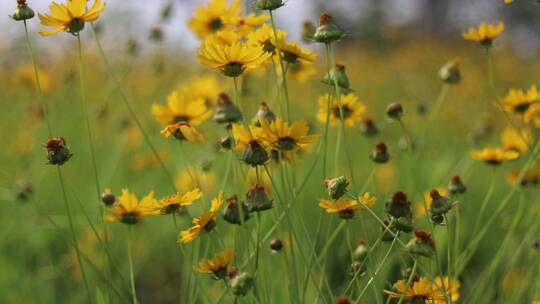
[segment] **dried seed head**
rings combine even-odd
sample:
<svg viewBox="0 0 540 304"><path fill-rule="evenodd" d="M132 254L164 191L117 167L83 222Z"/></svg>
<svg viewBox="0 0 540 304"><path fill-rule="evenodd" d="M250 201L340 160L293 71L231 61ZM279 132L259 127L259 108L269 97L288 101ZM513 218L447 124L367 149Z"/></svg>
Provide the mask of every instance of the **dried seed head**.
<svg viewBox="0 0 540 304"><path fill-rule="evenodd" d="M45 145L44 146L47 151L47 156L48 162L46 163L53 165L62 165L70 159L73 155L67 147L65 139L62 137L54 138L56 137L49 137Z"/></svg>
<svg viewBox="0 0 540 304"><path fill-rule="evenodd" d="M218 104L214 116L214 120L218 123L234 123L242 120L242 114L238 107L233 103L228 95L224 93L221 93L218 98Z"/></svg>
<svg viewBox="0 0 540 304"><path fill-rule="evenodd" d="M246 204L250 212L258 212L270 209L273 207L273 200L268 197L262 185L255 185L247 192L246 197Z"/></svg>
<svg viewBox="0 0 540 304"><path fill-rule="evenodd" d="M456 176L453 176L449 184L448 189L449 187L449 192L454 195L457 194L461 194L465 193L467 189L465 185L462 183L461 179L458 175L454 175Z"/></svg>
<svg viewBox="0 0 540 304"><path fill-rule="evenodd" d="M277 252L282 250L281 249L283 248L283 242L279 239L272 239L270 242L270 247L273 252Z"/></svg>
<svg viewBox="0 0 540 304"><path fill-rule="evenodd" d="M377 144L373 150L371 156L370 156L373 161L377 163L385 163L389 161L390 157L386 144L381 142L382 143Z"/></svg>
<svg viewBox="0 0 540 304"><path fill-rule="evenodd" d="M317 42L328 44L337 41L341 39L345 36L345 32L341 30L333 20L332 16L329 13L325 12L320 15L318 27L313 35L313 39Z"/></svg>
<svg viewBox="0 0 540 304"><path fill-rule="evenodd" d="M249 211L247 207L243 202L239 202L237 196L233 195L227 199L227 205L223 214L223 218L228 222L232 224L241 225L249 219Z"/></svg>
<svg viewBox="0 0 540 304"><path fill-rule="evenodd" d="M457 84L459 83L461 79L461 75L459 67L459 60L455 59L453 59L444 64L439 71L439 78L446 83L451 84Z"/></svg>
<svg viewBox="0 0 540 304"><path fill-rule="evenodd" d="M364 118L360 125L360 130L364 135L368 137L372 137L378 134L378 128L375 123L371 118Z"/></svg>
<svg viewBox="0 0 540 304"><path fill-rule="evenodd" d="M403 192L396 192L393 196L391 200L386 203L386 212L392 216L396 218L412 218L412 211L411 204L408 200L406 194Z"/></svg>
<svg viewBox="0 0 540 304"><path fill-rule="evenodd" d="M407 250L412 254L422 256L429 257L433 255L435 250L435 245L432 236L429 232L421 230L414 230L414 236L409 242L406 246Z"/></svg>
<svg viewBox="0 0 540 304"><path fill-rule="evenodd" d="M268 122L273 122L276 118L276 116L274 112L269 108L265 102L261 102L259 108L258 112L257 112L255 117L253 120L254 124L259 127L261 126L260 121L263 119Z"/></svg>
<svg viewBox="0 0 540 304"><path fill-rule="evenodd" d="M246 147L242 156L242 160L247 164L253 166L253 167L265 164L269 159L268 154L264 148L259 142L255 140L251 140Z"/></svg>
<svg viewBox="0 0 540 304"><path fill-rule="evenodd" d="M18 21L22 21L31 19L35 16L35 12L27 5L26 0L17 0L17 7L13 13L10 16L13 20Z"/></svg>
<svg viewBox="0 0 540 304"><path fill-rule="evenodd" d="M329 85L333 86L337 83L345 92L350 91L350 84L348 76L346 72L345 66L341 64L336 64L336 68L329 71L327 73L323 78L323 82Z"/></svg>
<svg viewBox="0 0 540 304"><path fill-rule="evenodd" d="M399 120L404 114L403 108L401 104L397 102L392 102L394 103L389 104L386 110L387 115L392 119Z"/></svg>

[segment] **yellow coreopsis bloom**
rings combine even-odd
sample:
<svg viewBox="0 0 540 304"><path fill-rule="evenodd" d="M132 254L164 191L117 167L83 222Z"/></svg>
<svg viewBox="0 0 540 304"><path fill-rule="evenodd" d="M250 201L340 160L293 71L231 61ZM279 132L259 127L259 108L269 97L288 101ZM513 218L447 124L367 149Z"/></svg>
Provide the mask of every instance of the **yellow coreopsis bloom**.
<svg viewBox="0 0 540 304"><path fill-rule="evenodd" d="M199 272L213 275L215 279L220 279L224 278L227 274L228 267L232 260L233 260L234 254L231 250L227 249L218 254L213 258L209 260L204 260L200 261L196 269Z"/></svg>
<svg viewBox="0 0 540 304"><path fill-rule="evenodd" d="M317 141L319 137L318 135L308 135L309 128L305 120L294 121L291 125L281 117L277 117L273 122L269 123L264 119L260 119L261 127L259 128L253 128L253 133L256 138L261 140L265 145L283 151L292 151L306 148Z"/></svg>
<svg viewBox="0 0 540 304"><path fill-rule="evenodd" d="M354 214L358 209L358 202L355 200L341 198L335 201L326 199L319 199L319 206L324 209L328 213L338 213L341 218L348 219L353 218Z"/></svg>
<svg viewBox="0 0 540 304"><path fill-rule="evenodd" d="M505 27L504 23L501 21L497 24L490 24L483 22L477 27L472 27L468 29L468 31L463 33L462 37L467 40L478 42L487 47L491 46L493 40L496 38L504 31Z"/></svg>
<svg viewBox="0 0 540 304"><path fill-rule="evenodd" d="M377 198L371 196L369 192L367 192L358 198L358 201L366 208L370 208L374 206L377 201Z"/></svg>
<svg viewBox="0 0 540 304"><path fill-rule="evenodd" d="M106 4L102 4L100 0L95 0L91 8L87 10L88 0L67 0L67 4L60 4L53 1L49 6L50 10L50 14L38 14L42 25L53 28L51 29L42 29L38 31L41 35L46 36L53 35L62 32L68 32L75 35L83 29L86 22L91 22L96 20L101 15L105 8Z"/></svg>
<svg viewBox="0 0 540 304"><path fill-rule="evenodd" d="M193 190L185 193L177 193L173 195L167 196L158 201L154 200L152 204L144 206L144 210L149 214L154 215L158 215L160 214L165 215L177 213L181 213L184 207L191 205L197 200L201 198L203 194L198 188Z"/></svg>
<svg viewBox="0 0 540 304"><path fill-rule="evenodd" d="M242 153L247 145L248 145L250 141L255 140L250 132L244 125L240 124L233 124L232 127L232 136L234 139L236 144L234 148L236 152Z"/></svg>
<svg viewBox="0 0 540 304"><path fill-rule="evenodd" d="M502 101L503 107L507 112L520 114L526 112L531 105L532 104L540 100L540 92L536 86L537 85L532 85L526 92L520 89L510 89L507 94L503 97Z"/></svg>
<svg viewBox="0 0 540 304"><path fill-rule="evenodd" d="M531 124L536 128L540 128L540 103L535 103L528 108L523 117L526 124Z"/></svg>
<svg viewBox="0 0 540 304"><path fill-rule="evenodd" d="M194 189L199 188L205 189L205 191L211 191L215 186L216 182L216 178L214 173L210 170L203 170L198 168L188 167L183 170L179 171L176 177L175 182L176 187L181 191L190 191Z"/></svg>
<svg viewBox="0 0 540 304"><path fill-rule="evenodd" d="M284 61L290 64L298 63L298 60L302 60L306 61L311 62L315 61L318 55L314 52L301 47L297 44L293 42L279 42L278 46L282 57Z"/></svg>
<svg viewBox="0 0 540 304"><path fill-rule="evenodd" d="M272 27L267 24L264 24L256 30L247 35L247 43L254 46L259 46L263 47L264 51L275 55L275 50L278 44L283 43L285 38L286 34L283 30L277 30L275 36ZM278 40L276 43L276 35Z"/></svg>
<svg viewBox="0 0 540 304"><path fill-rule="evenodd" d="M398 280L393 286L395 291L385 290L384 289L384 293L388 294L392 298L399 298L403 297L405 300L414 300L412 299L420 300L424 300L426 304L427 302L433 298L433 286L431 282L425 277L421 277L416 281L412 283L412 286L407 286L407 280Z"/></svg>
<svg viewBox="0 0 540 304"><path fill-rule="evenodd" d="M515 151L521 154L525 153L528 149L528 145L532 142L532 132L528 129L523 129L518 133L514 128L510 127L506 127L501 134L501 140L503 148L509 150Z"/></svg>
<svg viewBox="0 0 540 304"><path fill-rule="evenodd" d="M220 193L218 197L213 200L211 204L211 208L209 212L204 213L200 216L192 220L193 225L190 229L179 232L179 243L188 243L192 241L198 237L201 233L205 232L209 232L215 227L216 223L214 219L219 210L223 203L223 193Z"/></svg>
<svg viewBox="0 0 540 304"><path fill-rule="evenodd" d="M107 221L118 221L127 224L135 224L139 222L146 216L149 214L146 210L147 206L156 204L153 191L139 201L135 194L129 192L128 189L123 189L122 194L118 199L118 203L112 208L108 209L112 214L106 216Z"/></svg>
<svg viewBox="0 0 540 304"><path fill-rule="evenodd" d="M515 159L519 157L519 153L515 151L498 148L486 148L481 150L474 150L469 153L472 159L485 161L488 165L499 165L506 161Z"/></svg>
<svg viewBox="0 0 540 304"><path fill-rule="evenodd" d="M234 19L234 23L239 34L245 36L252 32L256 28L264 24L269 19L268 15L256 15L255 13L251 13L244 16L239 16Z"/></svg>
<svg viewBox="0 0 540 304"><path fill-rule="evenodd" d="M178 93L183 96L188 100L204 99L207 105L213 105L217 103L218 98L219 94L220 94L226 90L226 88L216 77L208 75L204 75L190 80L183 84L178 87Z"/></svg>
<svg viewBox="0 0 540 304"><path fill-rule="evenodd" d="M225 29L232 29L235 19L239 17L241 13L241 2L237 0L233 1L229 6L226 0L212 0L205 6L196 7L194 16L188 20L188 26L199 38L203 39L212 34Z"/></svg>
<svg viewBox="0 0 540 304"><path fill-rule="evenodd" d="M341 119L341 112L343 112L344 124L349 127L353 127L362 121L363 115L366 111L366 108L363 103L359 101L357 96L353 93L350 93L341 97L341 111L339 105L338 101L334 96L331 103L329 119L330 125L334 126L340 123ZM328 112L328 107L329 95L326 94L319 97L319 110L317 116L318 120L323 123L326 123Z"/></svg>
<svg viewBox="0 0 540 304"><path fill-rule="evenodd" d="M222 30L224 31L220 31L208 36L205 40L203 45L206 44L224 46L229 46L239 42L239 41L241 37L236 31L230 30Z"/></svg>
<svg viewBox="0 0 540 304"><path fill-rule="evenodd" d="M165 125L171 125L180 122L189 122L191 125L196 126L200 124L210 117L212 113L205 103L204 99L200 98L191 100L186 99L185 96L181 95L177 91L173 91L167 98L167 106L152 104L152 113L159 122Z"/></svg>
<svg viewBox="0 0 540 304"><path fill-rule="evenodd" d="M290 77L296 80L301 83L305 82L307 80L312 76L316 74L316 70L311 62L302 60L298 60L296 63L288 65L287 72Z"/></svg>
<svg viewBox="0 0 540 304"><path fill-rule="evenodd" d="M191 143L197 142L202 143L204 142L204 138L202 134L197 131L189 122L179 122L175 124L169 125L161 131L161 134L167 138L174 137L180 140L185 140Z"/></svg>
<svg viewBox="0 0 540 304"><path fill-rule="evenodd" d="M255 69L259 67L267 60L271 57L271 54L265 52L262 46L254 46L244 43L238 42L231 45L222 45L216 44L209 42L205 42L200 48L197 56L201 63L207 67L219 70L226 76L231 77L238 77L246 70Z"/></svg>
<svg viewBox="0 0 540 304"><path fill-rule="evenodd" d="M453 302L459 300L460 296L459 290L461 286L460 282L456 279L450 280L450 278L437 276L433 285L433 290L432 299L434 304L446 304L446 296ZM440 291L444 291L444 293Z"/></svg>

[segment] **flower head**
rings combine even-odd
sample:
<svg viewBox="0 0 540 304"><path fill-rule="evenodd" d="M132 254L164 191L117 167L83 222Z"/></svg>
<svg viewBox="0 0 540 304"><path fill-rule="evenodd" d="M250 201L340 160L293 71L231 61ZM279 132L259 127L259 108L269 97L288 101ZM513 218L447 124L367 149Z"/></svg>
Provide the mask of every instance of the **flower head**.
<svg viewBox="0 0 540 304"><path fill-rule="evenodd" d="M399 298L403 297L404 299L409 301L414 300L424 300L427 304L431 300L433 300L434 292L434 287L432 283L425 277L420 277L417 281L413 281L412 286L407 286L407 280L400 280L396 282L393 286L394 291L384 290L384 293L388 294L392 298Z"/></svg>
<svg viewBox="0 0 540 304"><path fill-rule="evenodd" d="M510 127L506 127L501 134L501 140L503 148L507 150L515 151L521 154L525 153L528 149L528 145L532 142L532 132L528 129L524 129L518 132L514 128Z"/></svg>
<svg viewBox="0 0 540 304"><path fill-rule="evenodd" d="M197 142L202 143L204 142L204 138L202 134L197 131L189 122L178 122L168 126L160 132L161 134L167 138L174 137L180 140L185 140L191 143Z"/></svg>
<svg viewBox="0 0 540 304"><path fill-rule="evenodd" d="M535 103L530 106L526 111L523 117L526 124L531 124L536 128L540 128L540 103Z"/></svg>
<svg viewBox="0 0 540 304"><path fill-rule="evenodd" d="M237 30L240 35L245 36L252 32L257 28L265 23L269 19L268 15L258 15L254 13L249 14L244 16L237 16L233 18L233 22Z"/></svg>
<svg viewBox="0 0 540 304"><path fill-rule="evenodd" d="M499 165L504 162L515 159L519 157L519 153L512 150L508 150L500 148L485 148L481 150L474 150L470 152L470 156L472 159L485 161L488 165Z"/></svg>
<svg viewBox="0 0 540 304"><path fill-rule="evenodd" d="M213 76L206 75L191 79L178 87L178 93L183 96L188 100L193 100L204 99L207 106L216 104L219 96L226 88L217 78Z"/></svg>
<svg viewBox="0 0 540 304"><path fill-rule="evenodd" d="M293 42L280 42L278 46L282 57L284 61L290 64L294 64L299 62L301 60L309 62L315 61L318 55L312 51L305 49L301 47L297 44Z"/></svg>
<svg viewBox="0 0 540 304"><path fill-rule="evenodd" d="M278 45L283 44L286 34L283 30L276 30L275 36L272 27L267 24L264 24L256 30L247 35L247 43L254 46L261 46L265 52L272 54L272 55L276 53L275 51ZM277 42L276 39L276 35L277 37Z"/></svg>
<svg viewBox="0 0 540 304"><path fill-rule="evenodd" d="M182 213L184 207L193 204L194 202L202 197L202 192L197 188L193 190L185 193L177 193L173 195L167 196L158 201L154 200L151 205L144 206L145 211L149 214L154 215L162 214L165 215L176 213Z"/></svg>
<svg viewBox="0 0 540 304"><path fill-rule="evenodd" d="M139 201L134 193L130 193L128 189L122 189L122 195L117 199L118 203L112 208L108 209L112 214L106 216L107 221L118 221L127 224L135 224L140 222L143 218L149 214L146 210L146 207L156 204L157 202L154 197L154 193L153 191L144 197Z"/></svg>
<svg viewBox="0 0 540 304"><path fill-rule="evenodd" d="M95 0L90 9L87 9L88 0L68 0L66 5L53 2L49 5L50 10L50 14L38 14L42 25L53 28L51 29L43 29L39 30L39 33L44 36L53 35L62 32L68 32L75 35L85 28L84 27L85 23L95 21L101 15L105 8L106 4L102 4L100 0Z"/></svg>
<svg viewBox="0 0 540 304"><path fill-rule="evenodd" d="M318 140L319 135L307 135L309 129L306 121L300 120L294 122L290 124L280 117L277 117L274 121L269 123L263 119L260 122L262 127L253 129L254 136L259 139L268 146L269 146L278 150L287 151L302 149L307 147L314 143Z"/></svg>
<svg viewBox="0 0 540 304"><path fill-rule="evenodd" d="M200 48L197 56L201 63L207 67L219 70L226 76L231 77L238 77L246 70L258 68L267 60L271 57L271 54L265 52L262 46L253 46L245 43L237 42L230 45L220 45L209 42L205 42Z"/></svg>
<svg viewBox="0 0 540 304"><path fill-rule="evenodd" d="M330 125L334 126L339 124L341 120L341 116L343 116L343 121L346 126L353 127L361 122L366 109L365 105L359 101L357 96L353 93L350 93L341 97L341 108L337 99L333 96L331 102L329 119ZM326 94L319 97L319 109L317 117L320 122L325 123L328 113L328 103L330 98L328 94Z"/></svg>
<svg viewBox="0 0 540 304"><path fill-rule="evenodd" d="M369 192L367 192L358 198L358 201L366 208L370 208L375 205L376 201L377 203L377 198L371 196Z"/></svg>
<svg viewBox="0 0 540 304"><path fill-rule="evenodd" d="M212 0L205 6L200 6L195 9L195 14L188 21L188 26L199 38L203 39L216 32L227 29L232 29L235 22L235 18L239 18L241 11L241 1L235 0L229 5L227 0Z"/></svg>
<svg viewBox="0 0 540 304"><path fill-rule="evenodd" d="M519 89L513 88L509 90L507 94L503 97L502 102L504 110L511 113L516 113L520 114L526 112L532 104L540 100L540 92L535 85L531 85L531 87L526 91Z"/></svg>
<svg viewBox="0 0 540 304"><path fill-rule="evenodd" d="M157 121L165 125L172 125L181 122L187 122L194 126L196 126L200 124L210 117L212 113L205 103L204 99L201 98L192 100L188 100L185 96L181 95L176 91L172 91L167 98L167 105L165 106L154 104L152 106L152 113Z"/></svg>
<svg viewBox="0 0 540 304"><path fill-rule="evenodd" d="M193 219L192 223L194 223L192 227L179 233L179 243L188 243L194 240L202 233L211 231L215 227L216 223L214 219L224 201L223 197L223 193L220 193L218 197L212 200L211 207L209 212L204 213L200 216Z"/></svg>
<svg viewBox="0 0 540 304"><path fill-rule="evenodd" d="M200 261L196 269L199 272L203 273L212 274L215 279L223 279L227 274L228 267L232 260L233 260L234 254L231 250L227 249L218 254L214 257L212 259Z"/></svg>
<svg viewBox="0 0 540 304"><path fill-rule="evenodd" d="M505 27L504 23L501 21L497 24L490 24L483 22L477 27L472 27L468 29L468 31L463 33L462 35L464 39L472 41L479 42L484 46L489 47L491 46L493 40L496 38L504 31Z"/></svg>
<svg viewBox="0 0 540 304"><path fill-rule="evenodd" d="M319 206L329 213L338 213L341 217L345 219L349 219L353 217L355 213L358 208L358 202L355 200L341 198L337 200L319 199Z"/></svg>

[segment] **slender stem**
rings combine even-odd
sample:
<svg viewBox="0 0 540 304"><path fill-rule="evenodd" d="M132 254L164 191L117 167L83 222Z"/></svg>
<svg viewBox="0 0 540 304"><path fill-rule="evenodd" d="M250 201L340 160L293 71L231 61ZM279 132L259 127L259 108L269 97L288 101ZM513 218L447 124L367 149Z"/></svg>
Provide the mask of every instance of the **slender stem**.
<svg viewBox="0 0 540 304"><path fill-rule="evenodd" d="M277 35L277 30L272 10L269 10L269 14L273 31L275 42L276 43L275 50L278 57L279 58L280 68L282 72L282 82L283 94L285 102L285 106L286 112L285 110L287 120L290 121L289 100L288 88L286 76L286 71L284 67L283 59L281 55L281 51L279 46L279 42L280 42Z"/></svg>
<svg viewBox="0 0 540 304"><path fill-rule="evenodd" d="M413 266L406 285L406 290L409 290L411 287L412 282L416 272L417 265L418 263L416 258L414 258ZM399 300L398 303L399 304L403 303L403 302L405 298L405 292L407 291L404 291L401 295Z"/></svg>
<svg viewBox="0 0 540 304"><path fill-rule="evenodd" d="M167 178L169 184L174 193L176 192L176 188L174 180L171 174L166 167L164 162L151 141L149 137L137 115L132 107L131 102L126 93L119 79L117 78L113 69L107 58L102 46L92 25L91 29L93 34L93 36L103 61L108 72L118 88L120 93L121 99L125 105L128 110L129 114L133 120L136 124L144 139L147 145L151 150L154 156L160 165L163 172Z"/></svg>
<svg viewBox="0 0 540 304"><path fill-rule="evenodd" d="M129 268L130 284L131 290L132 302L133 304L137 304L137 297L136 293L135 280L133 266L132 250L131 245L131 227L128 227L127 244L127 249Z"/></svg>
<svg viewBox="0 0 540 304"><path fill-rule="evenodd" d="M447 93L450 86L448 83L444 83L440 93L431 111L429 119L431 122L438 115L443 104L446 98Z"/></svg>
<svg viewBox="0 0 540 304"><path fill-rule="evenodd" d="M257 235L256 250L255 269L254 274L256 275L258 270L259 262L259 255L261 244L260 245L261 237L261 225L260 212L258 212L256 213L257 221Z"/></svg>

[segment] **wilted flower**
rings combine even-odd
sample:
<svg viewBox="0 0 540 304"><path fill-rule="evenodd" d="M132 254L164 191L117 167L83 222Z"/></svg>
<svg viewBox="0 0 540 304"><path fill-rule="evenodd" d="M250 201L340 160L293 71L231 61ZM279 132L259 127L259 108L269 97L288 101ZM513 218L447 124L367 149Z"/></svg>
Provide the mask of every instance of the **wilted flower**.
<svg viewBox="0 0 540 304"><path fill-rule="evenodd" d="M264 187L261 185L255 185L247 192L245 204L249 209L250 212L258 212L270 209L273 207L273 200L269 198L265 191Z"/></svg>
<svg viewBox="0 0 540 304"><path fill-rule="evenodd" d="M196 239L201 233L205 232L209 232L215 227L216 223L214 219L216 215L223 203L223 193L220 193L218 197L212 200L210 211L206 213L204 213L200 216L193 219L193 226L187 230L181 231L179 234L179 243L188 243Z"/></svg>
<svg viewBox="0 0 540 304"><path fill-rule="evenodd" d="M450 193L454 195L457 194L461 194L465 193L467 188L466 187L462 182L460 177L457 175L456 175L452 177L448 186L448 189Z"/></svg>
<svg viewBox="0 0 540 304"><path fill-rule="evenodd" d="M395 102L390 104L389 104L386 109L386 112L389 117L396 120L402 119L401 118L404 114L403 108L401 104L397 102Z"/></svg>
<svg viewBox="0 0 540 304"><path fill-rule="evenodd" d="M261 127L260 120L265 120L269 122L271 122L275 120L276 119L276 115L272 111L265 102L261 102L259 108L258 112L256 114L255 119L254 117L253 122L256 126Z"/></svg>

